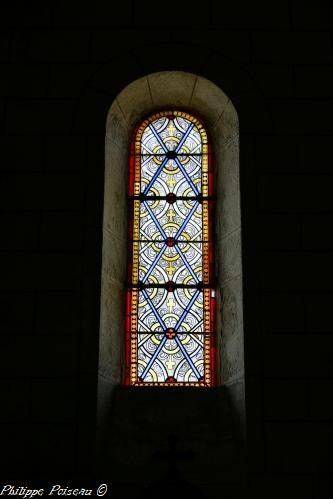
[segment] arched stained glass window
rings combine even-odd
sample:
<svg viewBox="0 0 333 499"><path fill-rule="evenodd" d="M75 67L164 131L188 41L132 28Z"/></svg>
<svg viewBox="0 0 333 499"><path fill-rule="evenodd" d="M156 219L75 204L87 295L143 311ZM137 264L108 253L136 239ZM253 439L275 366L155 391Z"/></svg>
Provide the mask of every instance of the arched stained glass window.
<svg viewBox="0 0 333 499"><path fill-rule="evenodd" d="M215 291L213 283L212 219L213 213L213 188L210 151L206 131L200 119L182 111L165 111L156 113L143 121L136 130L131 148L129 188L130 210L129 251L126 332L126 383L131 385L154 386L213 386L215 377L214 366L215 338L214 333Z"/></svg>

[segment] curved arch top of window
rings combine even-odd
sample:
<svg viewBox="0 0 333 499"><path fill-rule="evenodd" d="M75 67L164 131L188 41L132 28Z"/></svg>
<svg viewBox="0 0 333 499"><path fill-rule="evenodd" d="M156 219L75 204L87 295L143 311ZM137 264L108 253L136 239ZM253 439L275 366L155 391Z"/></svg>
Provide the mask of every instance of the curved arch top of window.
<svg viewBox="0 0 333 499"><path fill-rule="evenodd" d="M210 153L206 130L201 120L185 112L174 110L156 113L144 120L135 131L131 148L129 184L130 209L129 252L126 333L126 383L138 386L212 386L214 382L215 335L214 331L215 291L213 283L212 264L212 220L213 184Z"/></svg>

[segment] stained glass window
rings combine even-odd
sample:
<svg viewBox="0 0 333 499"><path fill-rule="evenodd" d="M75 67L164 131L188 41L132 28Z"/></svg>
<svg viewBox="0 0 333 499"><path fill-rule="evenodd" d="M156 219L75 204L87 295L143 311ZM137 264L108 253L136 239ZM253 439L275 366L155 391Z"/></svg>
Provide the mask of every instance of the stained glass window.
<svg viewBox="0 0 333 499"><path fill-rule="evenodd" d="M206 131L200 119L182 111L165 111L157 113L143 121L135 132L131 148L130 163L129 195L130 205L129 252L126 329L126 383L131 385L154 386L214 386L214 320L215 290L213 284L212 236L213 192L210 151Z"/></svg>

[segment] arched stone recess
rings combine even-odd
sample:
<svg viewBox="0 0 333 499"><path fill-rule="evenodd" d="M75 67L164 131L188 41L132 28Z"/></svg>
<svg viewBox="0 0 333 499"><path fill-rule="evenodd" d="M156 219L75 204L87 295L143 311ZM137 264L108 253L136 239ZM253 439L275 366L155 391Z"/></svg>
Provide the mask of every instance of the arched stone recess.
<svg viewBox="0 0 333 499"><path fill-rule="evenodd" d="M113 390L116 386L123 383L124 365L124 339L125 293L127 254L127 193L129 162L129 145L135 125L143 119L157 110L172 108L186 110L202 118L210 137L213 154L213 165L217 198L215 218L215 252L217 295L217 320L218 384L226 386L234 413L244 433L245 427L245 397L241 243L241 226L239 172L239 129L237 113L232 103L222 90L209 80L194 74L176 71L164 71L143 77L131 83L120 92L109 110L106 127L105 175L101 300L98 397L98 425L102 432L108 413Z"/></svg>

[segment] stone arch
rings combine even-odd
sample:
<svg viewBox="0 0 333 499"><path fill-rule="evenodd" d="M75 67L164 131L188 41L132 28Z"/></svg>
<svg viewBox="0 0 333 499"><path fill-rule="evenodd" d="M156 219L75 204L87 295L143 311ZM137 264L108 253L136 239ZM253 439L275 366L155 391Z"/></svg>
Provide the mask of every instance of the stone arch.
<svg viewBox="0 0 333 499"><path fill-rule="evenodd" d="M106 127L103 238L98 391L98 422L100 433L102 433L114 388L123 382L124 360L124 337L125 291L127 256L127 181L129 158L129 144L133 129L138 122L156 110L175 107L201 116L210 135L212 146L217 199L215 221L216 228L215 241L215 253L217 288L217 318L218 384L226 386L235 416L240 424L239 428L244 436L245 422L244 343L243 330L240 193L239 182L239 130L237 113L232 103L222 90L209 80L191 73L175 71L165 71L148 75L132 82L119 93L109 110Z"/></svg>

